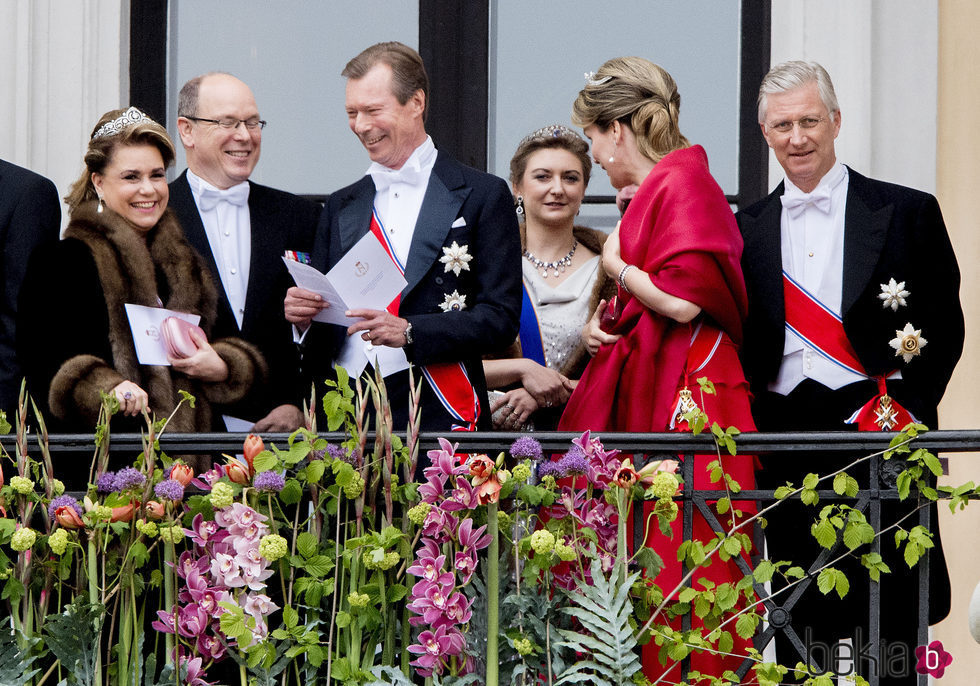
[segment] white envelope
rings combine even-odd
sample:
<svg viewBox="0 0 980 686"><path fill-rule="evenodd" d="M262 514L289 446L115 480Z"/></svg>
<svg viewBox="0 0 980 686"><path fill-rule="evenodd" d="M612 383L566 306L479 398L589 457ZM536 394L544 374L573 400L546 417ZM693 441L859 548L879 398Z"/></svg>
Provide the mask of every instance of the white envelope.
<svg viewBox="0 0 980 686"><path fill-rule="evenodd" d="M126 303L124 307L129 321L138 359L140 364L170 366L166 353L166 349L161 327L163 321L167 318L173 316L196 325L200 322L200 315L191 314L155 307L149 307Z"/></svg>

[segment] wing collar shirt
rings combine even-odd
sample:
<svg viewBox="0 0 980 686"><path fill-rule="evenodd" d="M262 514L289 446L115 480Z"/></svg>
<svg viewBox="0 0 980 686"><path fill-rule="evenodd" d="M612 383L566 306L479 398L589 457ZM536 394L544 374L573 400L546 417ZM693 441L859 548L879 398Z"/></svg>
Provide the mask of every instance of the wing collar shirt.
<svg viewBox="0 0 980 686"><path fill-rule="evenodd" d="M224 190L218 189L198 176L188 169L187 178L195 201L197 205L222 285L239 327L242 327L250 268L251 243L250 214L248 205L249 185L246 181Z"/></svg>
<svg viewBox="0 0 980 686"><path fill-rule="evenodd" d="M376 190L374 207L391 242L393 251L401 264L406 265L414 232L430 177L437 155L432 139L427 136L424 142L416 148L400 169L394 170L373 162L366 173L372 177ZM353 376L359 376L368 360L377 355L372 344L355 335L347 337L340 351L337 361ZM382 364L384 376L407 367L407 360L403 349L391 349Z"/></svg>
<svg viewBox="0 0 980 686"><path fill-rule="evenodd" d="M376 188L374 206L390 239L395 253L402 265L406 264L415 228L430 176L438 154L431 138L427 136L424 142L416 148L400 169L394 170L373 162L366 173L372 177Z"/></svg>
<svg viewBox="0 0 980 686"><path fill-rule="evenodd" d="M838 162L822 179L812 193L805 193L785 178L780 232L782 265L786 273L827 307L839 316L841 312L843 275L844 226L848 178L847 168ZM787 396L803 379L810 378L833 390L866 378L843 368L825 357L790 331L786 330L782 363L777 378L768 385L770 390Z"/></svg>

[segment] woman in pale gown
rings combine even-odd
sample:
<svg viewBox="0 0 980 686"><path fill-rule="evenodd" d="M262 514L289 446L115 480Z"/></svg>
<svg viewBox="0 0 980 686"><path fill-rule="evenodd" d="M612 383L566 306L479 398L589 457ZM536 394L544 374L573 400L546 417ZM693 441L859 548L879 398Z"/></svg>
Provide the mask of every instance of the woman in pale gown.
<svg viewBox="0 0 980 686"><path fill-rule="evenodd" d="M590 355L581 340L581 330L601 299L615 292L615 284L601 270L598 258L607 234L574 224L588 184L592 166L587 143L571 129L561 125L552 125L535 131L522 140L510 163L512 185L521 222L524 299L519 339L502 358L484 360L484 367L489 389L498 391L492 399L495 429L512 430L528 428L553 429Z"/></svg>

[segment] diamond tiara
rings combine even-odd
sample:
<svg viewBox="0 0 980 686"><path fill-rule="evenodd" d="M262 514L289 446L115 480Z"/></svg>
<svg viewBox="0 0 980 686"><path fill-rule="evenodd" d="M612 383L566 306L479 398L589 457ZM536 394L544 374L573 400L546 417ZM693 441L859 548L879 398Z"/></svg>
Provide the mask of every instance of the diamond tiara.
<svg viewBox="0 0 980 686"><path fill-rule="evenodd" d="M135 107L129 107L121 116L104 124L93 134L92 139L110 136L117 134L130 126L146 121L153 121L141 111Z"/></svg>

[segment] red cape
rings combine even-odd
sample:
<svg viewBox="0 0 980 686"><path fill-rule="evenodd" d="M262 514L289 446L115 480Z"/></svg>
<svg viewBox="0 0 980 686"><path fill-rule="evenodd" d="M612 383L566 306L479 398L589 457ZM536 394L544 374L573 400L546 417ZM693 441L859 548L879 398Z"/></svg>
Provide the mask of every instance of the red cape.
<svg viewBox="0 0 980 686"><path fill-rule="evenodd" d="M737 344L742 339L742 325L746 312L746 294L740 263L742 240L733 215L721 189L709 172L706 154L700 145L671 152L655 165L633 198L620 226L621 253L624 260L641 268L659 289L695 304ZM623 314L612 333L624 334L615 344L603 346L590 362L568 404L559 425L560 430L580 431L585 429L645 432L667 431L673 404L683 374L690 342L691 326L673 321L649 309L621 289L618 296L624 305ZM740 368L731 370L739 378L730 381L745 383ZM711 417L725 427L724 417ZM711 378L716 383L730 380ZM741 425L742 431L755 428Z"/></svg>

